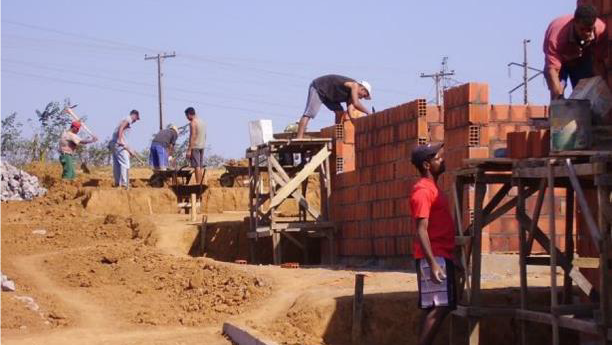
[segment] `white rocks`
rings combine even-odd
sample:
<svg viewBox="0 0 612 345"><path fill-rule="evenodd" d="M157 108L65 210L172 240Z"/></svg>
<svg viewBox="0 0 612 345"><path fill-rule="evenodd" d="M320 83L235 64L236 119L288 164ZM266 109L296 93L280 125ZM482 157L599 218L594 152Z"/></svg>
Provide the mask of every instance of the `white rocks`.
<svg viewBox="0 0 612 345"><path fill-rule="evenodd" d="M18 200L31 200L36 197L46 194L47 190L39 185L38 178L27 173L5 162L2 162L0 168L1 179L0 184L0 201Z"/></svg>
<svg viewBox="0 0 612 345"><path fill-rule="evenodd" d="M10 280L6 280L8 281L2 282L2 286L1 284L2 291L9 291L14 292L16 289L14 281Z"/></svg>
<svg viewBox="0 0 612 345"><path fill-rule="evenodd" d="M16 289L14 281L10 280L6 275L0 273L1 275L1 287L2 291L15 291Z"/></svg>

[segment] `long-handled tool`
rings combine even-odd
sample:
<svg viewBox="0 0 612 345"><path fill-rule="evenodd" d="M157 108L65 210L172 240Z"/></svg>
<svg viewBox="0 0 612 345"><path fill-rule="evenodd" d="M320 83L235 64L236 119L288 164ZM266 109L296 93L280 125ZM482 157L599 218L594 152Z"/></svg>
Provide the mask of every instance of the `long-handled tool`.
<svg viewBox="0 0 612 345"><path fill-rule="evenodd" d="M78 105L71 105L73 106L69 106L64 109L64 112L68 113L73 119L75 121L77 121L81 123L81 126L90 136L95 137L96 137L91 130L87 127L85 123L81 121L81 119L71 110L77 106Z"/></svg>

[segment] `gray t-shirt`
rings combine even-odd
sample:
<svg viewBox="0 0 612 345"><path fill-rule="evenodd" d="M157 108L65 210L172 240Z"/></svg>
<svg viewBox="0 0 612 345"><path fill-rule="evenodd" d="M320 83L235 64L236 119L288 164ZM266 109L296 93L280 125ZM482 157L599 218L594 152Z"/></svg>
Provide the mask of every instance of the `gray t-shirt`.
<svg viewBox="0 0 612 345"><path fill-rule="evenodd" d="M158 143L162 145L168 149L171 145L175 145L178 135L174 129L169 128L167 129L162 130L157 134L156 134L153 140L153 143Z"/></svg>
<svg viewBox="0 0 612 345"><path fill-rule="evenodd" d="M196 117L193 120L197 129L197 137L195 138L194 147L192 148L199 149L204 149L206 144L206 123L201 119Z"/></svg>

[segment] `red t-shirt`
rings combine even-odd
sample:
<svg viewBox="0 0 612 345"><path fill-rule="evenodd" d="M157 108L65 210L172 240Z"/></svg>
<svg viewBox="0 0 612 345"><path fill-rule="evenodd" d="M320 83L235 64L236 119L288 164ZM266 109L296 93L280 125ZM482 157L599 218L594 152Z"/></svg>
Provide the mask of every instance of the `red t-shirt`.
<svg viewBox="0 0 612 345"><path fill-rule="evenodd" d="M433 255L453 259L453 252L455 244L455 234L452 217L450 211L448 199L438 188L433 180L426 178L421 178L412 188L410 200L411 212L412 216L415 220L415 230L416 228L416 219L421 218L428 218L429 221L427 230L432 249ZM413 244L414 257L417 259L424 258L424 253L421 247L420 240L416 237Z"/></svg>

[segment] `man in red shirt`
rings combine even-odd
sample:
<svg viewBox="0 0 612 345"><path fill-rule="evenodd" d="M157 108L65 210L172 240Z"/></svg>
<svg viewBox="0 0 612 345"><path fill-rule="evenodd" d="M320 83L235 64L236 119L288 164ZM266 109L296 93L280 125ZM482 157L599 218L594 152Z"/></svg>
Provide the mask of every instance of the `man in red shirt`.
<svg viewBox="0 0 612 345"><path fill-rule="evenodd" d="M604 64L608 53L608 36L606 32L606 24L601 20L597 18L597 10L591 5L579 5L573 16L569 15L558 18L551 22L546 32L544 42L545 66L544 71L546 80L553 100L563 98L568 76L573 88L577 85L580 79L589 78L598 75L607 81L607 72Z"/></svg>
<svg viewBox="0 0 612 345"><path fill-rule="evenodd" d="M429 144L417 146L412 152L411 160L420 173L421 177L412 188L410 199L411 213L416 222L418 241L414 241L414 246L413 250L416 263L419 293L419 308L424 309L418 345L432 344L436 334L446 315L456 307L456 285L453 262L455 242L453 222L447 198L438 188L436 184L438 178L445 170L442 144L433 145Z"/></svg>

